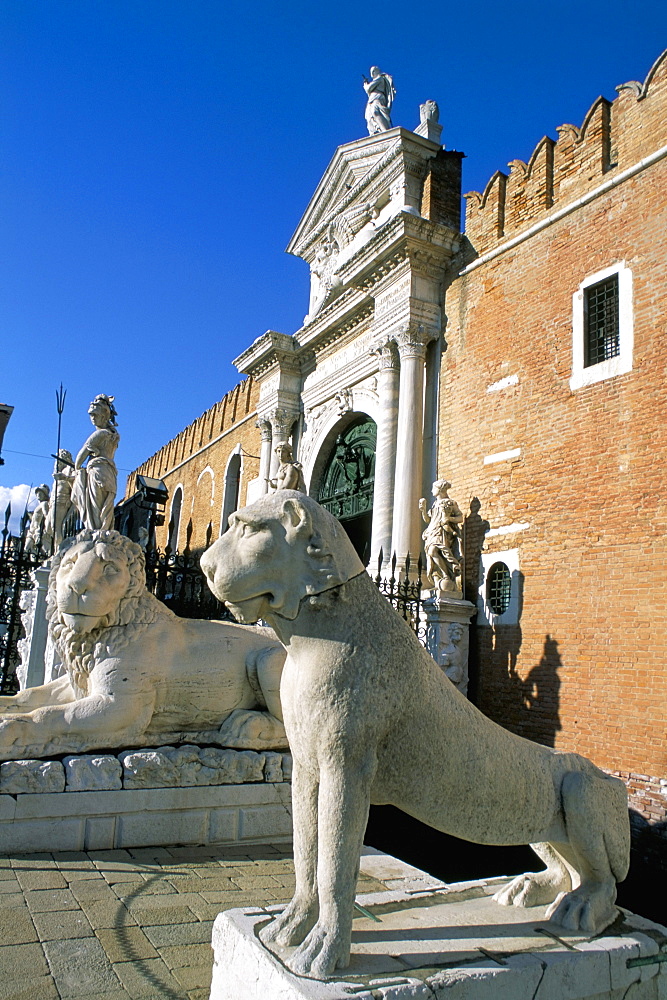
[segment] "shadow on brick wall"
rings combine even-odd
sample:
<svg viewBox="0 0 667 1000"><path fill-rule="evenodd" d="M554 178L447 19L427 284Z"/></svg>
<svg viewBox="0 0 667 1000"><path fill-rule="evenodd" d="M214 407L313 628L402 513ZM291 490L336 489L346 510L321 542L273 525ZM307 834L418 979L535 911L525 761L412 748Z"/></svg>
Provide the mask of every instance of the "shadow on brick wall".
<svg viewBox="0 0 667 1000"><path fill-rule="evenodd" d="M477 605L478 593L481 582L481 557L486 533L491 525L480 515L481 501L475 495L470 502L470 512L465 516L463 528L464 576L464 598ZM475 618L470 629L469 668L469 677L468 696L473 703L477 704L479 685L479 665L480 659L479 650L478 631L474 626Z"/></svg>
<svg viewBox="0 0 667 1000"><path fill-rule="evenodd" d="M556 735L561 728L559 712L559 694L561 682L558 673L562 663L557 642L551 635L547 634L544 641L543 654L540 660L530 671L525 679L521 680L515 671L509 675L516 687L525 713L529 713L522 728L522 734L547 746L554 747Z"/></svg>

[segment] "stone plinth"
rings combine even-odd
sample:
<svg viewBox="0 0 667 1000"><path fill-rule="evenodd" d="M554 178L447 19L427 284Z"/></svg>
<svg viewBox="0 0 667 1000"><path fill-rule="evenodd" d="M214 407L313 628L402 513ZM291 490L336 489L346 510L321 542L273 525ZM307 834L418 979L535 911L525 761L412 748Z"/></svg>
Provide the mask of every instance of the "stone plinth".
<svg viewBox="0 0 667 1000"><path fill-rule="evenodd" d="M212 748L166 746L156 749L126 751L117 756L104 753L64 757L64 761L23 760L0 764L0 853L44 851L93 850L180 844L221 844L291 842L291 757L285 754Z"/></svg>
<svg viewBox="0 0 667 1000"><path fill-rule="evenodd" d="M200 787L169 787L146 789L123 789L112 791L60 792L0 796L0 854L61 851L103 850L124 848L183 845L288 843L292 840L290 784L253 784Z"/></svg>
<svg viewBox="0 0 667 1000"><path fill-rule="evenodd" d="M427 647L430 654L446 675L464 695L467 695L468 677L469 623L476 610L472 603L454 595L450 597L440 593L437 597L432 597L424 602L423 607L427 623Z"/></svg>
<svg viewBox="0 0 667 1000"><path fill-rule="evenodd" d="M615 1000L624 996L636 1000L665 1000L667 996L667 965L652 959L667 950L667 928L621 910L617 922L602 935L594 938L572 934L544 919L546 907L519 908L499 906L491 897L505 878L457 884L434 891L393 891L357 897L357 901L371 915L357 914L353 924L351 965L348 970L324 982L293 976L282 963L291 949L273 955L258 942L257 931L277 908L232 910L220 914L213 927L214 970L210 1000L347 1000L351 995L363 1000L562 1000Z"/></svg>

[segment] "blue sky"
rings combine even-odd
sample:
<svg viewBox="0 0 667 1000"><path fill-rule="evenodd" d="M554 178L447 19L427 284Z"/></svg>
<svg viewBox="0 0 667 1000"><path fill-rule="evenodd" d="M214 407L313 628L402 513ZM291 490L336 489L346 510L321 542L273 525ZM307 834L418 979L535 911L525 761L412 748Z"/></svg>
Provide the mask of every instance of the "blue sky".
<svg viewBox="0 0 667 1000"><path fill-rule="evenodd" d="M267 329L294 333L307 310L308 266L283 251L336 147L365 135L363 77L373 63L395 76L394 124L416 128L419 104L429 97L439 101L445 145L464 151L464 190L483 189L490 176L514 158L528 159L538 140L566 121L579 125L599 93L613 99L616 84L643 78L667 43L667 5L661 0L630 5L614 0L543 5L525 2L413 5L387 0L383 4L233 3L215 0L1 0L0 16L0 401L16 406L5 436L0 474L0 507L12 487L49 481L57 427L55 391L61 381L67 389L62 444L75 452L88 434L87 402L100 392L115 394L121 442L117 455L120 493L127 473L222 396L240 378L230 361Z"/></svg>

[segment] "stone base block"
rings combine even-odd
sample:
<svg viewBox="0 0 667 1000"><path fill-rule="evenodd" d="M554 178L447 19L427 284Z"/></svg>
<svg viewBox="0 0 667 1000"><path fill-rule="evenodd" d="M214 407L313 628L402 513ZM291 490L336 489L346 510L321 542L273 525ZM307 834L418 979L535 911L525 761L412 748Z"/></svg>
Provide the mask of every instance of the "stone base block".
<svg viewBox="0 0 667 1000"><path fill-rule="evenodd" d="M599 937L575 935L544 919L545 907L525 909L499 906L491 897L505 878L452 885L439 890L406 889L357 897L359 902L372 916L358 914L354 921L351 966L325 983L292 975L283 964L292 948L271 954L258 940L257 932L280 907L229 910L218 915L213 928L214 969L210 1000L350 1000L491 1000L667 1000L667 965L658 959L667 956L667 929L623 910L614 925Z"/></svg>
<svg viewBox="0 0 667 1000"><path fill-rule="evenodd" d="M91 850L181 844L281 843L291 841L291 787L288 782L195 787L173 787L8 795L0 795L0 854L77 850Z"/></svg>

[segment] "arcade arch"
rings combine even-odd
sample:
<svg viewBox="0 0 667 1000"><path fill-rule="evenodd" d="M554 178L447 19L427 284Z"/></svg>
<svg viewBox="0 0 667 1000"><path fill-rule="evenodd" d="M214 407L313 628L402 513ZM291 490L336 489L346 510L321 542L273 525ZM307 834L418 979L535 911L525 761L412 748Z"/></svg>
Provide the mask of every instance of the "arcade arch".
<svg viewBox="0 0 667 1000"><path fill-rule="evenodd" d="M321 504L340 520L363 563L367 565L370 557L372 525L377 429L375 421L366 414L352 412L339 419L326 436L316 457L311 478L310 493Z"/></svg>

